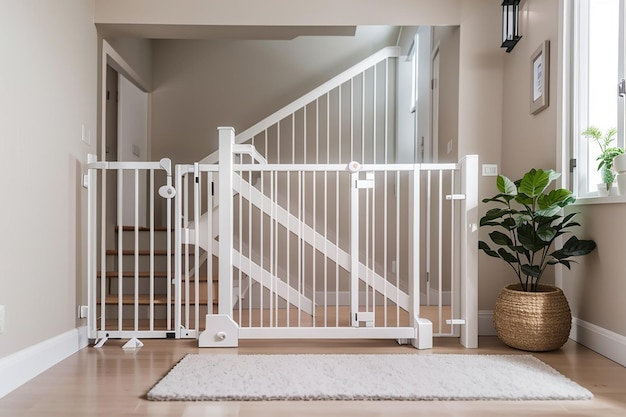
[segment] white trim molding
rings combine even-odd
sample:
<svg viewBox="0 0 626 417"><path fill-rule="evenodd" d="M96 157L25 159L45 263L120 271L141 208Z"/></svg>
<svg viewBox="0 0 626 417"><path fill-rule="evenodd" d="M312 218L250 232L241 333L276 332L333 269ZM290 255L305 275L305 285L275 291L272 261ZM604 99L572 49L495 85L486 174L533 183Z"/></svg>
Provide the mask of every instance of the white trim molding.
<svg viewBox="0 0 626 417"><path fill-rule="evenodd" d="M626 337L588 322L574 317L572 320L572 328L570 334L570 338L575 341L616 362L623 366L626 366Z"/></svg>
<svg viewBox="0 0 626 417"><path fill-rule="evenodd" d="M478 334L481 336L492 336L496 335L496 331L493 322L493 310L478 310Z"/></svg>
<svg viewBox="0 0 626 417"><path fill-rule="evenodd" d="M0 358L0 376L0 398L1 398L64 359L75 353L88 345L87 331L87 327L83 326L69 331L24 349L8 356Z"/></svg>

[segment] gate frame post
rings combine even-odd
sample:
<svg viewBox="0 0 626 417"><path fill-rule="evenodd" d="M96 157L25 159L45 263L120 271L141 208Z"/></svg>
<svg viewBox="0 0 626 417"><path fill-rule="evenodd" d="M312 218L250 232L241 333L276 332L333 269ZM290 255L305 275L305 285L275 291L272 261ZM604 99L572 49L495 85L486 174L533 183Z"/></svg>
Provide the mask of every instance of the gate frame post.
<svg viewBox="0 0 626 417"><path fill-rule="evenodd" d="M466 197L461 202L461 228L460 232L461 238L460 252L461 268L461 318L466 322L461 328L460 343L467 348L478 348L478 171L478 155L467 155L460 161L461 169L461 180L462 192Z"/></svg>
<svg viewBox="0 0 626 417"><path fill-rule="evenodd" d="M97 258L96 254L97 242L97 170L88 168L84 184L88 190L87 205L88 203L87 218L87 315L87 329L88 339L97 339L96 313L97 305L96 295L97 275ZM93 154L87 154L87 163L90 164L97 161L97 156Z"/></svg>
<svg viewBox="0 0 626 417"><path fill-rule="evenodd" d="M233 127L218 127L219 137L219 243L218 279L219 281L218 296L218 314L231 316L233 307L233 296L232 292L233 282L233 258L232 254L233 238L233 178L232 174L233 156L233 148L235 137L235 132Z"/></svg>
<svg viewBox="0 0 626 417"><path fill-rule="evenodd" d="M415 338L411 340L411 344L418 349L432 349L433 345L433 327L431 321L420 317L420 222L420 183L421 164L416 164L413 171L411 193L411 197L413 204L412 215L410 219L410 238L409 243L412 256L412 261L409 266L409 283L410 309L409 314L410 326L415 329Z"/></svg>
<svg viewBox="0 0 626 417"><path fill-rule="evenodd" d="M206 314L206 329L199 335L198 342L199 347L237 347L239 338L239 326L232 318L233 302L233 186L233 150L235 142L235 132L233 127L218 127L219 143L219 188L218 192L219 212L218 287L218 314Z"/></svg>

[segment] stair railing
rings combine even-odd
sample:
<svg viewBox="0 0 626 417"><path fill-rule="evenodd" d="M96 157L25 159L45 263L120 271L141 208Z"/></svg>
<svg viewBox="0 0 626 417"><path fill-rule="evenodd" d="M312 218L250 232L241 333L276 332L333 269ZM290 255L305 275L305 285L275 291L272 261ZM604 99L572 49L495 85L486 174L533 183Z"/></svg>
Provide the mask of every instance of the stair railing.
<svg viewBox="0 0 626 417"><path fill-rule="evenodd" d="M386 47L314 89L242 132L236 135L234 144L241 144L251 141L258 135L262 134L272 127L279 125L282 120L294 119L297 112L301 112L309 105L324 97L329 97L332 92L338 92L344 84L349 83L351 109L355 100L360 102L362 108L356 109L350 111L365 113L370 116L371 109L366 108L366 75L369 70L373 75L369 77L376 83L376 69L378 64L385 63L384 78L385 92L390 93L389 84L393 82L393 78L389 69L389 60L400 56L400 47ZM213 164L219 162L219 149L201 160L200 164ZM388 116L388 110L386 105L383 111ZM264 151L266 159L269 153ZM355 89L359 90L354 97ZM347 161L358 158L350 158ZM366 124L363 119L362 125ZM359 158L362 162L363 158Z"/></svg>

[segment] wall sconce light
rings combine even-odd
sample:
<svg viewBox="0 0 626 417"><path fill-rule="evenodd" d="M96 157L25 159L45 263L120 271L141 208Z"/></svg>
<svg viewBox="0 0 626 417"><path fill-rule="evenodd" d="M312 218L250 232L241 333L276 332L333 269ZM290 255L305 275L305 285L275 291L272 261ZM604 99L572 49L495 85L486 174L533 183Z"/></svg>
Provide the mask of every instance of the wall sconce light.
<svg viewBox="0 0 626 417"><path fill-rule="evenodd" d="M520 0L503 0L502 5L502 48L506 48L507 53L513 49L522 36L519 35L519 8Z"/></svg>

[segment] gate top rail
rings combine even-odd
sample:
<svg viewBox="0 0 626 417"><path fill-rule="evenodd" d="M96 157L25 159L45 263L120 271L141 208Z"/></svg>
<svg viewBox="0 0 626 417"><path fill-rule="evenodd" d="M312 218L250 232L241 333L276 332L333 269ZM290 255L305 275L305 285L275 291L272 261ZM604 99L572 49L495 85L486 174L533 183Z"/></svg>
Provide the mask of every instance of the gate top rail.
<svg viewBox="0 0 626 417"><path fill-rule="evenodd" d="M233 164L231 168L235 171L249 171L253 172L272 171L286 171L284 172L295 171L319 172L330 171L345 171L356 172L375 171L379 172L390 171L413 171L417 170L422 171L453 171L460 170L460 164L456 163L438 163L416 164L367 164L359 165L359 169L349 169L352 162L348 164L266 164L262 165L242 164Z"/></svg>
<svg viewBox="0 0 626 417"><path fill-rule="evenodd" d="M115 161L97 161L88 163L87 169L98 169L102 170L125 169L129 170L138 169L142 170L159 169L166 171L168 176L172 176L172 164L170 158L164 158L157 162L151 161L133 161L129 162Z"/></svg>

